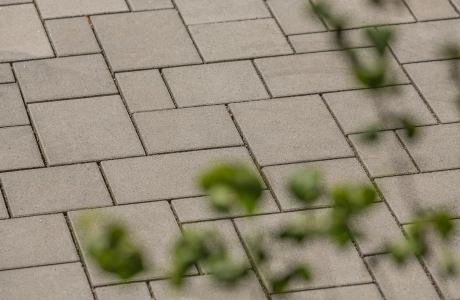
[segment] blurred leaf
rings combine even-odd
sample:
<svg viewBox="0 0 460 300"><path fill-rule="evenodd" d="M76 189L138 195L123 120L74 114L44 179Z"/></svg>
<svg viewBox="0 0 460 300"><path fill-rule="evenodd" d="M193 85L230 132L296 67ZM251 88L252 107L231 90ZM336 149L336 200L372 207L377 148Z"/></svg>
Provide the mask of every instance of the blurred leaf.
<svg viewBox="0 0 460 300"><path fill-rule="evenodd" d="M448 43L450 44L445 45L442 50L442 53L449 58L459 58L460 56L460 49L458 45L453 43Z"/></svg>
<svg viewBox="0 0 460 300"><path fill-rule="evenodd" d="M415 137L417 132L417 128L415 124L410 118L405 117L399 118L407 137L409 138L413 138Z"/></svg>
<svg viewBox="0 0 460 300"><path fill-rule="evenodd" d="M313 170L302 170L294 175L289 182L290 191L296 198L298 200L305 203L310 204L317 200L321 196L322 192L321 183L321 176L319 171Z"/></svg>
<svg viewBox="0 0 460 300"><path fill-rule="evenodd" d="M450 234L452 231L454 226L452 220L451 221L452 216L446 212L442 211L440 211L435 213L432 217L433 223L435 229L443 238L447 238Z"/></svg>
<svg viewBox="0 0 460 300"><path fill-rule="evenodd" d="M360 135L362 137L363 141L369 142L373 142L378 140L379 136L379 131L381 127L376 124L372 124L374 125L371 125L366 128L365 127L365 132Z"/></svg>
<svg viewBox="0 0 460 300"><path fill-rule="evenodd" d="M309 281L312 277L310 272L307 268L307 267L302 266L294 269L291 271L286 275L278 279L275 279L271 281L271 285L274 293L280 293L284 292L291 281L298 278L307 281Z"/></svg>
<svg viewBox="0 0 460 300"><path fill-rule="evenodd" d="M443 253L441 254L440 261L440 267L442 274L448 276L452 276L457 275L457 263L455 258L451 251L444 249Z"/></svg>
<svg viewBox="0 0 460 300"><path fill-rule="evenodd" d="M354 67L354 72L355 76L365 87L373 89L383 85L385 83L386 71L386 66L384 62L378 62L371 66L358 65Z"/></svg>
<svg viewBox="0 0 460 300"><path fill-rule="evenodd" d="M385 52L389 43L390 39L393 37L393 33L391 29L387 28L379 28L378 30L374 28L370 27L368 29L367 27L365 32L367 37L372 44L376 49L379 55L382 56Z"/></svg>

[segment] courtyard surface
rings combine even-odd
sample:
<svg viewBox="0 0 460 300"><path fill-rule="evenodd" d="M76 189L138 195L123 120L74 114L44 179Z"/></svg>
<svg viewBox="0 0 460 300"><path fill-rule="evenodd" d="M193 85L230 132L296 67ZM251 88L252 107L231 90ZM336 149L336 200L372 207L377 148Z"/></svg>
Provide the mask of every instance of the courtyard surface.
<svg viewBox="0 0 460 300"><path fill-rule="evenodd" d="M140 300L201 299L205 300L396 299L460 299L460 279L444 279L431 259L413 259L403 268L397 268L381 245L400 238L416 210L446 207L455 218L460 217L460 115L453 101L458 90L449 78L450 61L439 49L442 42L460 40L460 0L406 0L382 12L370 7L361 0L333 0L334 7L349 19L347 34L359 54L368 55L371 51L361 28L372 25L390 25L398 31L398 38L390 44L391 65L396 72L390 83L400 87L400 95L379 99L393 112L407 112L414 118L421 137L415 144L407 139L397 124L387 123L377 145L362 143L363 129L379 118L368 92L350 77L350 70L343 54L332 41L329 25L308 14L309 1L295 0L0 0L0 300ZM368 182L380 190L380 200L356 223L368 238L358 238L340 251L331 241L319 241L302 246L270 240L264 242L272 260L267 265L254 263L251 237L258 232L274 232L301 213L317 215L331 208L327 198L309 207L295 201L285 188L285 181L298 168L320 168L325 172L327 182ZM150 267L127 283L101 272L82 248L82 234L76 225L79 214L93 209L124 221L143 245ZM199 265L189 273L183 292L172 291L167 280L171 260L170 245L180 234L180 228L215 229L231 250L232 257L252 270L236 290L223 288L210 279L205 265ZM253 217L237 211L225 214L213 211L197 184L197 175L214 161L244 161L258 170L265 183L263 198ZM315 273L312 281L295 281L284 294L274 295L269 284L271 276L280 275L297 260L309 264ZM455 256L460 262L460 228L452 241ZM437 241L430 241L437 252Z"/></svg>

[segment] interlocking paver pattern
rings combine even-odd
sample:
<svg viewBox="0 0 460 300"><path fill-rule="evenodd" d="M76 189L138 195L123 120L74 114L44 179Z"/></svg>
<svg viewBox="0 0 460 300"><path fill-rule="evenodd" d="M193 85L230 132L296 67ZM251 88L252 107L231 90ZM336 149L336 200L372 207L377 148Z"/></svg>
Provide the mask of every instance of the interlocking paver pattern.
<svg viewBox="0 0 460 300"><path fill-rule="evenodd" d="M17 84L2 84L0 87L0 127L12 126L21 125L26 125L30 124L26 110Z"/></svg>
<svg viewBox="0 0 460 300"><path fill-rule="evenodd" d="M0 64L0 83L10 83L15 81L15 80L10 64L4 63L5 64Z"/></svg>

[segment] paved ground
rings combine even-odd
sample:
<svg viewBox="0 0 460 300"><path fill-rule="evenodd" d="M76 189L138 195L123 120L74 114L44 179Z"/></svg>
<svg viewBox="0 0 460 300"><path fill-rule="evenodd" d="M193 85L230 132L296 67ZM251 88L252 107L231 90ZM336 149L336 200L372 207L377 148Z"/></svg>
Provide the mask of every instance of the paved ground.
<svg viewBox="0 0 460 300"><path fill-rule="evenodd" d="M391 83L401 85L401 97L385 100L389 110L411 112L424 136L416 145L406 140L394 123L388 125L380 143L372 147L362 143L359 134L376 116L375 107L371 104L367 92L349 78L347 65L331 41L331 34L319 19L306 17L306 0L65 0L0 0L0 264L0 300L46 299L67 300L228 299L275 300L320 299L460 299L460 281L441 278L431 261L412 260L405 269L396 269L379 244L402 236L403 225L409 221L414 209L447 206L455 217L460 217L458 197L460 190L460 116L451 100L457 91L447 77L448 63L438 49L440 41L460 39L460 0L405 0L405 4L379 13L363 5L361 0L334 0L335 7L351 18L349 37L363 55L369 52L360 27L375 24L396 25L401 37L391 45L396 74ZM266 240L273 260L268 266L256 266L248 258L253 253L248 240L256 230L273 231L304 209L285 192L283 182L290 173L302 166L324 168L330 182L343 180L372 181L381 189L384 201L374 204L371 213L356 221L370 236L339 252L330 243L321 241L302 248ZM186 294L171 293L165 280L169 258L166 248L179 232L179 227L217 228L232 250L232 255L261 276L251 275L238 290L219 290L206 274L206 266L199 266L187 280ZM80 249L81 235L74 223L81 211L96 208L125 220L144 244L155 265L126 286L115 285L120 282L99 272ZM245 218L241 211L222 216L210 210L195 183L195 175L210 162L221 158L244 160L259 167L268 187L256 217ZM297 282L290 287L289 294L271 296L266 288L269 275L279 274L295 260L309 261L317 274L311 283ZM329 204L325 198L307 214L323 213ZM453 242L457 250L460 245L460 233Z"/></svg>

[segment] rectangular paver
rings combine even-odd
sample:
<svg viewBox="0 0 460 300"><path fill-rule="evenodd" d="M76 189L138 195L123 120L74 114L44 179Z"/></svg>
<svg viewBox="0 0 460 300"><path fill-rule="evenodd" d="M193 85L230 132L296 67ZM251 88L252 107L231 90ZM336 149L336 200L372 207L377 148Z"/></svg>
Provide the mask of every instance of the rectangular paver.
<svg viewBox="0 0 460 300"><path fill-rule="evenodd" d="M130 11L124 0L100 0L96 1L92 0L37 0L36 2L43 18L46 19L88 15L117 12Z"/></svg>
<svg viewBox="0 0 460 300"><path fill-rule="evenodd" d="M34 1L32 0L0 0L0 5L4 5L17 4L30 3Z"/></svg>
<svg viewBox="0 0 460 300"><path fill-rule="evenodd" d="M0 179L2 183L13 217L44 213L63 212L71 210L103 206L111 206L112 202L97 164L80 164L76 165L11 172L0 174Z"/></svg>
<svg viewBox="0 0 460 300"><path fill-rule="evenodd" d="M275 295L271 298L274 300L303 300L307 299L312 300L340 299L367 300L381 300L383 299L377 287L373 284L365 284L363 285L349 286L323 289L308 291L289 293L279 295Z"/></svg>
<svg viewBox="0 0 460 300"><path fill-rule="evenodd" d="M29 119L23 102L22 97L17 84L2 84L0 87L0 127L12 126L23 125L29 125Z"/></svg>
<svg viewBox="0 0 460 300"><path fill-rule="evenodd" d="M405 0L405 1L417 19L417 20L422 21L434 20L439 19L454 18L458 17L458 15L454 8L448 0Z"/></svg>
<svg viewBox="0 0 460 300"><path fill-rule="evenodd" d="M5 219L9 218L9 216L4 200L3 196L0 192L0 219Z"/></svg>
<svg viewBox="0 0 460 300"><path fill-rule="evenodd" d="M128 0L128 2L132 10L135 11L152 10L159 9L174 8L173 4L172 4L171 0Z"/></svg>
<svg viewBox="0 0 460 300"><path fill-rule="evenodd" d="M15 79L10 64L6 63L2 63L4 64L0 64L0 83L10 83L15 81Z"/></svg>
<svg viewBox="0 0 460 300"><path fill-rule="evenodd" d="M96 288L95 291L98 300L150 300L152 299L149 292L148 287L146 283L142 282L143 283L135 283L125 284L110 286Z"/></svg>

